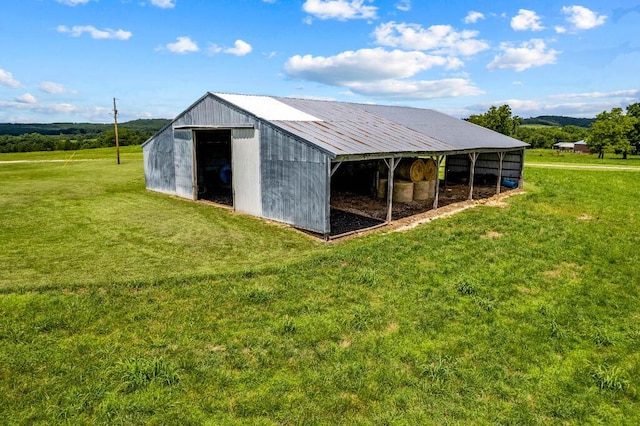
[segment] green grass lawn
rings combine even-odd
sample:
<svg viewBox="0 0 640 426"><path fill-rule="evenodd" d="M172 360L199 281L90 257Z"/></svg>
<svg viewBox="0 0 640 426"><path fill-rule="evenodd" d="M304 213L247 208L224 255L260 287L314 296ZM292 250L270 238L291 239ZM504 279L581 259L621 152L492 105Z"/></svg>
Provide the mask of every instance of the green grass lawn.
<svg viewBox="0 0 640 426"><path fill-rule="evenodd" d="M632 166L640 167L640 156L636 155L629 155L627 159L623 159L620 154L605 153L605 159L598 159L598 154L593 154L565 151L546 149L530 149L526 150L525 157L527 163L566 163L596 165L605 165Z"/></svg>
<svg viewBox="0 0 640 426"><path fill-rule="evenodd" d="M525 168L525 194L506 199L508 207L481 207L401 233L380 232L338 243L322 244L285 227L223 210L145 191L140 153L132 148L119 167L110 151L96 150L95 161L0 164L0 411L4 422L20 424L348 424L637 424L640 420L640 317L639 192L636 172Z"/></svg>

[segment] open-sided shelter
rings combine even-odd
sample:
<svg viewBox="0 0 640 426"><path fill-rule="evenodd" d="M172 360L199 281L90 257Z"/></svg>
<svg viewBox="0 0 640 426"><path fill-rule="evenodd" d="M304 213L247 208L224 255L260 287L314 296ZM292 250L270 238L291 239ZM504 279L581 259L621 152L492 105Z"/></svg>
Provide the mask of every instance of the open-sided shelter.
<svg viewBox="0 0 640 426"><path fill-rule="evenodd" d="M392 219L394 172L402 158L431 158L437 171L446 157L446 179L461 179L470 185L469 199L473 197L474 178L490 176L500 192L500 183L507 179L521 187L525 143L465 121L428 109L266 96L207 93L143 144L145 180L148 189L195 200L208 199L231 204L234 210L282 222L326 236L331 232L331 188L342 187L352 190L370 187L375 175L376 183L381 174L386 178L387 222ZM433 208L437 208L439 184L435 184ZM340 175L340 168L348 169L350 173Z"/></svg>

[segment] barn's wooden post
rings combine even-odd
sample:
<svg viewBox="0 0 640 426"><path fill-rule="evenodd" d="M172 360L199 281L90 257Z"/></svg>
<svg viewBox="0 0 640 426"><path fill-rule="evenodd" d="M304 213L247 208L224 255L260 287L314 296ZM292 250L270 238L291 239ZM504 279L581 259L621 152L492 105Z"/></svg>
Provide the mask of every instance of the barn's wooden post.
<svg viewBox="0 0 640 426"><path fill-rule="evenodd" d="M393 185L394 173L396 165L395 158L391 157L387 162L386 158L384 161L388 168L387 196L387 211L386 222L390 223L392 219L392 211Z"/></svg>
<svg viewBox="0 0 640 426"><path fill-rule="evenodd" d="M522 189L523 183L523 176L525 155L525 151L524 147L521 151L521 156L520 175L518 181L518 188L521 189Z"/></svg>
<svg viewBox="0 0 640 426"><path fill-rule="evenodd" d="M470 167L469 185L470 187L469 195L468 199L471 200L473 199L474 173L475 175L475 165L478 155L478 153L474 152L468 154L471 162Z"/></svg>
<svg viewBox="0 0 640 426"><path fill-rule="evenodd" d="M199 193L198 180L197 152L197 141L196 132L192 130L191 137L192 147L192 194L193 200L198 200Z"/></svg>
<svg viewBox="0 0 640 426"><path fill-rule="evenodd" d="M496 194L500 194L501 190L501 183L502 177L503 163L505 152L499 152L497 153L499 160L499 165L497 182L496 189Z"/></svg>
<svg viewBox="0 0 640 426"><path fill-rule="evenodd" d="M331 224L330 220L331 216L331 181L333 173L331 159L328 157L326 157L327 168L326 183L325 192L326 190L326 206L325 215L326 213L324 240L328 242L330 238Z"/></svg>
<svg viewBox="0 0 640 426"><path fill-rule="evenodd" d="M436 156L434 160L434 157L430 157L434 162L436 166L436 174L435 193L434 197L433 208L434 210L438 208L439 194L439 188L440 184L439 173L440 165L443 158L443 156Z"/></svg>

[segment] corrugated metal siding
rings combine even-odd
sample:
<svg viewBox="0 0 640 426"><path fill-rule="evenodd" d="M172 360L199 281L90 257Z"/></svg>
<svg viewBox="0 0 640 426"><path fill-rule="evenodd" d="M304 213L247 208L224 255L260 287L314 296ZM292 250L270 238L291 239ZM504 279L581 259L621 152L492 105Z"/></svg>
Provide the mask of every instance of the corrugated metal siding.
<svg viewBox="0 0 640 426"><path fill-rule="evenodd" d="M234 197L234 209L238 211L258 216L262 216L262 206L261 181L260 172L261 168L260 161L260 140L259 131L255 129L236 129L232 131L232 162Z"/></svg>
<svg viewBox="0 0 640 426"><path fill-rule="evenodd" d="M499 167L499 159L497 153L480 153L476 161L475 171L475 175L498 175ZM502 177L517 179L520 178L522 158L522 151L510 151L505 154L503 161ZM460 155L451 155L446 157L446 166L449 171L453 173L469 173L470 161L468 154L462 154Z"/></svg>
<svg viewBox="0 0 640 426"><path fill-rule="evenodd" d="M241 124L254 125L258 122L256 119L228 106L220 101L212 95L208 95L202 99L199 103L194 104L192 107L176 118L173 124L174 127L187 125L192 126L202 125L202 126L215 124L220 125L228 125Z"/></svg>
<svg viewBox="0 0 640 426"><path fill-rule="evenodd" d="M193 150L192 131L188 130L174 130L174 154L176 195L189 199L194 199L193 176Z"/></svg>
<svg viewBox="0 0 640 426"><path fill-rule="evenodd" d="M283 98L277 98L281 101L312 115L317 116L324 121L272 121L278 126L298 136L311 142L334 155L351 155L408 152L433 152L454 150L454 147L430 135L419 132L380 115L372 113L361 108L356 104Z"/></svg>
<svg viewBox="0 0 640 426"><path fill-rule="evenodd" d="M298 133L301 137L317 142L322 141L313 130L323 124L332 133L342 133L342 129L336 128L340 124L348 129L343 138L337 138L334 143L327 146L319 145L338 155L345 154L358 154L374 152L434 152L493 148L504 149L524 147L528 145L515 139L459 119L429 109L313 100L308 99L276 98L280 101L321 119L327 123L304 123L303 129L310 129L310 138L304 132ZM329 139L330 135L325 135L324 139ZM290 125L299 125L293 121Z"/></svg>
<svg viewBox="0 0 640 426"><path fill-rule="evenodd" d="M143 153L145 177L145 184L147 189L170 194L175 194L175 182L174 151L172 133L171 127L158 134L143 147Z"/></svg>
<svg viewBox="0 0 640 426"><path fill-rule="evenodd" d="M516 179L522 178L521 174L522 170L522 164L524 160L524 150L523 150L506 153L505 157L503 161L503 169L502 176L505 177Z"/></svg>
<svg viewBox="0 0 640 426"><path fill-rule="evenodd" d="M321 233L329 232L327 216L327 206L329 201L327 197L327 174L329 157L316 148L301 142L267 125L261 127L261 165L262 211L264 217L290 224L305 229Z"/></svg>

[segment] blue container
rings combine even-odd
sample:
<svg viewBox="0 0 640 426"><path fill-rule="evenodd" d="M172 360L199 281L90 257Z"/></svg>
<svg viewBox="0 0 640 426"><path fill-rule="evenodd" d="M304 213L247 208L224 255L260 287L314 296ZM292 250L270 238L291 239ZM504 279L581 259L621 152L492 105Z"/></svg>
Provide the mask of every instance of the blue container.
<svg viewBox="0 0 640 426"><path fill-rule="evenodd" d="M511 180L512 179L503 178L502 181L502 186L504 186L512 189L517 187L518 185L517 181Z"/></svg>

